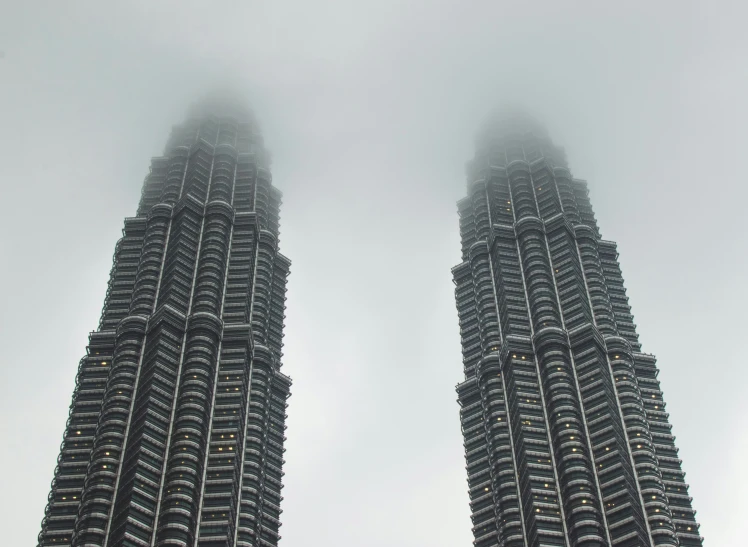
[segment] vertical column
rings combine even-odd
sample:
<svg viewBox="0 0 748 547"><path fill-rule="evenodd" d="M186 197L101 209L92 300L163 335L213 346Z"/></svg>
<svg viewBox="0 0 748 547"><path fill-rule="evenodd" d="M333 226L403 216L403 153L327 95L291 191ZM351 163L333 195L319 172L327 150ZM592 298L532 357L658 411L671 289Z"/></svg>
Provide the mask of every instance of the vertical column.
<svg viewBox="0 0 748 547"><path fill-rule="evenodd" d="M522 339L509 334L503 340L502 359L496 361L495 374L481 371L481 383L492 381L502 386L502 392L506 394L508 437L512 444L519 480L521 510L520 514L524 516L524 528L529 545L566 545L566 534L558 494L559 490L547 428L547 419L542 402L543 396L538 383L537 370L531 361L525 359L530 343L529 339ZM499 295L496 286L502 284L501 278L496 278L496 272L500 273L505 266L498 254L495 258L496 267L489 263L491 284L490 291L494 312L487 317L496 319L499 308ZM492 238L492 242L499 250L503 237ZM515 353L519 348L523 355L518 360ZM490 353L484 359L485 366L491 358ZM500 176L496 182L501 185L504 180ZM501 232L495 229L494 234Z"/></svg>
<svg viewBox="0 0 748 547"><path fill-rule="evenodd" d="M256 543L277 546L280 539L279 530L280 523L278 519L281 496L283 474L281 470L284 437L286 401L291 380L277 372L277 364L273 366L273 357L263 346L258 346L253 359L251 418L258 421L259 428L254 432L248 427L247 440L248 456L256 452L260 455L259 469L252 467L248 468L245 462L242 492L249 478L250 489L253 485L260 495L257 501L254 524L254 536ZM248 527L242 523L244 515L240 515L240 526ZM260 471L258 482L253 471Z"/></svg>
<svg viewBox="0 0 748 547"><path fill-rule="evenodd" d="M481 447L476 446L471 452L479 451L488 456L487 473L469 476L470 492L475 492L479 505L485 496L493 502L494 514L482 513L474 516L474 534L477 545L495 545L498 536L508 545L525 545L521 500L513 461L508 464L513 474L499 474L507 467L505 462L496 461L508 456L513 460L511 437L504 426L507 419L504 396L504 391L497 359L487 363L488 356L498 357L501 339L492 272L486 240L473 243L470 250L471 275L475 306L480 336L482 359L476 371L476 377L482 405L481 417L484 439ZM489 223L485 192L480 190L473 195L483 197L483 207L480 215L481 225ZM493 428L493 421L502 416L505 423ZM468 451L467 456L471 458L472 454Z"/></svg>
<svg viewBox="0 0 748 547"><path fill-rule="evenodd" d="M587 295L582 267L577 254L573 230L566 217L556 215L546 222L549 258L553 268L553 278L574 367L569 377L578 387L590 442L591 449L610 537L614 543L624 545L644 545L650 542L632 466L628 457L627 444L620 411L616 402L615 389L607 362L606 349L602 337L593 325L594 318Z"/></svg>
<svg viewBox="0 0 748 547"><path fill-rule="evenodd" d="M107 378L110 372L114 343L114 333L110 332L92 333L89 340L88 355L81 359L65 434L57 464L45 514L38 540L39 545L57 545L70 544L81 503L84 481L91 457L97 422L100 415Z"/></svg>
<svg viewBox="0 0 748 547"><path fill-rule="evenodd" d="M495 506L493 492L491 492L491 472L486 441L486 429L483 422L483 411L482 398L475 377L457 385L458 399L461 407L460 414L464 444L471 511L471 517L476 546L495 545L501 532L499 528L501 509ZM515 485L513 497L516 506L517 492ZM518 518L515 525L520 529L520 523ZM521 528L519 534L521 539Z"/></svg>
<svg viewBox="0 0 748 547"><path fill-rule="evenodd" d="M126 438L121 468L113 504L111 522L106 539L106 545L118 545L126 543L137 545L149 545L152 536L159 489L165 459L174 389L178 376L180 349L185 326L185 316L168 306L162 306L151 317L148 323L132 412Z"/></svg>
<svg viewBox="0 0 748 547"><path fill-rule="evenodd" d="M239 499L241 492L243 461L247 454L243 450L247 429L252 369L252 344L249 320L254 284L254 273L257 254L257 227L254 213L236 212L232 236L222 317L225 324L211 421L210 442L207 452L204 486L199 509L200 525L197 545L221 544L225 537L229 540L236 536L236 516L240 512ZM240 188L239 174L242 166L237 168L236 199Z"/></svg>
<svg viewBox="0 0 748 547"><path fill-rule="evenodd" d="M486 414L500 416L507 422L501 392L497 397L493 385L489 388L484 406L483 397L476 376L476 369L483 353L476 306L476 292L469 262L464 262L452 270L456 286L455 293L460 327L464 367L466 380L457 386L458 398L463 435L473 529L476 547L492 546L501 541L508 545L515 544L524 545L513 461L506 431L495 433L496 445L490 449L496 452L497 463L493 472L489 458L489 438L493 432L493 426L484 422Z"/></svg>
<svg viewBox="0 0 748 547"><path fill-rule="evenodd" d="M633 357L629 346L623 338L608 336L605 340L612 372L614 376L616 391L623 415L629 447L629 452L632 456L636 475L654 545L677 545L669 508L666 503L666 499L654 451L638 384L633 369Z"/></svg>
<svg viewBox="0 0 748 547"><path fill-rule="evenodd" d="M692 499L688 494L688 485L685 481L685 474L680 467L682 462L678 457L678 450L675 445L675 438L672 434L663 396L657 376L658 372L654 356L641 353L632 353L636 374L646 412L651 441L655 452L661 473L662 481L679 544L684 547L701 547L704 541L699 534L699 525L695 518L696 513L691 505ZM652 502L655 507L662 509L663 498L660 491L654 490ZM642 431L634 440L638 442L645 435Z"/></svg>
<svg viewBox="0 0 748 547"><path fill-rule="evenodd" d="M254 349L250 382L250 395L242 474L242 499L237 529L239 533L248 534L257 545L262 539L273 545L277 544L279 538L277 527L269 526L264 520L264 508L266 493L280 497L281 484L280 476L274 477L268 465L270 415L274 373L277 367L273 353L269 346L269 324L272 296L274 260L277 251L275 235L263 228L259 234L251 307L251 318ZM261 209L261 185L257 184L257 205ZM244 493L248 489L250 503L244 504Z"/></svg>
<svg viewBox="0 0 748 547"><path fill-rule="evenodd" d="M238 533L245 537L249 537L252 545L259 545L261 537L262 508L266 478L265 473L266 430L269 408L271 361L272 357L265 346L255 345L251 367L249 402L247 415L246 434L244 439L243 456L239 470L241 474L241 503L239 508Z"/></svg>
<svg viewBox="0 0 748 547"><path fill-rule="evenodd" d="M521 273L528 300L533 336L533 345L537 354L537 362L543 385L548 392L542 396L548 403L547 412L558 472L561 477L561 491L569 533L573 541L579 544L605 545L610 542L606 537L600 488L592 467L591 447L577 382L570 382L575 377L568 341L565 335L549 260L544 225L537 216L536 190L533 185L528 166L524 161L514 161L508 167L516 220L515 226ZM565 476L573 472L577 480L568 480Z"/></svg>
<svg viewBox="0 0 748 547"><path fill-rule="evenodd" d="M61 447L42 526L38 541L39 545L71 543L76 520L79 512L87 469L90 463L96 429L101 413L114 352L116 326L128 313L137 269L143 247L146 218L132 218L126 219L122 237L117 243L106 296L98 331L90 335L87 355L80 362L64 440Z"/></svg>
<svg viewBox="0 0 748 547"><path fill-rule="evenodd" d="M576 228L581 237L579 256L584 261L587 280L598 286L598 305L607 307L602 314L613 324L607 328L614 333L605 336L611 373L615 376L615 389L626 424L625 432L635 466L639 489L646 509L648 523L656 545L673 545L675 540L684 545L702 545L688 497L686 510L678 497L675 505L670 501L669 490L686 493L687 488L682 478L679 460L672 458L675 449L666 416L662 410L664 404L651 404L649 400L661 398L660 390L650 388L657 372L653 357L643 357L644 366L638 367L640 346L618 263L615 243L600 240L585 181L573 180L572 184L579 207L583 225ZM677 464L677 472L670 477L681 477L671 484L666 476L673 464ZM682 521L678 519L678 507L684 507L680 514ZM660 441L657 434L661 432L665 435ZM660 458L660 449L665 459ZM650 410L649 406L660 407ZM584 245L586 253L581 252Z"/></svg>
<svg viewBox="0 0 748 547"><path fill-rule="evenodd" d="M114 545L124 541L142 545L152 544L156 528L172 432L180 379L186 354L199 350L189 347L187 334L195 290L197 266L204 227L205 202L210 185L214 151L211 142L215 142L214 123L210 119L201 125L198 140L193 146L188 159L178 202L174 207L173 218L158 291L159 296L155 312L150 319L139 374L131 422L126 440L126 446L106 544ZM184 452L180 464L190 466L199 458L193 448Z"/></svg>
<svg viewBox="0 0 748 547"><path fill-rule="evenodd" d="M179 541L191 546L196 533L198 509L204 471L205 454L208 448L208 434L223 326L220 318L234 211L227 201L216 200L207 203L194 285L192 306L186 333L186 348L171 425L171 437L161 496L160 516L157 525L157 543ZM181 463L188 455L190 459L189 464Z"/></svg>
<svg viewBox="0 0 748 547"><path fill-rule="evenodd" d="M590 210L587 215L594 229L584 224L577 224L574 231L567 223L578 217L576 199L571 199L570 175L566 169L559 168L554 171L557 176L543 183L542 191L549 190L571 209L564 219L552 217L547 220L548 244L548 256L553 262L555 284L565 328L570 330L568 335L574 367L575 380L578 386L592 454L594 458L597 483L603 501L609 536L614 543L633 546L651 543L650 536L643 512L642 499L636 483L628 451L621 410L618 404L611 370L607 363L606 346L597 329L609 334L616 331L599 263L591 265L596 251L594 233L597 228ZM580 228L593 237L585 242L585 257L578 251L578 232ZM538 201L542 195L540 181L533 184ZM590 279L594 279L593 286L594 298L590 297ZM565 286L562 301L560 286ZM554 187L547 187L551 182L555 183ZM592 267L594 274L587 275Z"/></svg>
<svg viewBox="0 0 748 547"><path fill-rule="evenodd" d="M665 496L651 441L638 441L634 438L650 437L634 371L630 344L618 335L598 250L598 238L596 229L585 224L575 226L578 255L584 271L588 297L594 313L595 324L604 336L611 372L615 378L614 392L619 402L626 429L626 435L633 458L640 494L647 517L647 524L655 545L673 545L677 544L669 509L666 504L661 507L656 502L658 498L664 500Z"/></svg>
<svg viewBox="0 0 748 547"><path fill-rule="evenodd" d="M167 205L157 205L149 213L145 230L143 249L133 287L129 316L121 320L118 324L111 369L93 446L91 462L88 469L86 484L82 495L83 505L79 513L72 545L103 545L111 517L113 499L118 483L119 470L123 462L123 450L128 432L139 373L148 315L152 312L170 226L171 208Z"/></svg>
<svg viewBox="0 0 748 547"><path fill-rule="evenodd" d="M117 482L117 475L122 459L121 453L128 426L133 394L139 366L139 358L145 334L147 320L141 316L134 315L126 318L118 325L113 358L113 363L108 382L101 416L94 440L91 463L88 467L81 505L71 545L102 545L105 538L113 498Z"/></svg>

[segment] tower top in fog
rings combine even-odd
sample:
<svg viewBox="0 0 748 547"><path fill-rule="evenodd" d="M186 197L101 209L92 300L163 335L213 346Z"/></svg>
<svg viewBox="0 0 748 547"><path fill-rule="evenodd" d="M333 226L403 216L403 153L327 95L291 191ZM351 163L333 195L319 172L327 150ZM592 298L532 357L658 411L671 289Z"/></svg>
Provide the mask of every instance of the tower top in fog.
<svg viewBox="0 0 748 547"><path fill-rule="evenodd" d="M585 182L572 178L563 154L536 121L520 111L497 112L480 131L474 159L468 165L468 195L458 202L463 262L453 269L461 338L465 380L457 386L465 451L475 547L601 546L646 547L661 546L699 547L703 546L668 417L654 356L643 353L623 283L616 243L601 239Z"/></svg>
<svg viewBox="0 0 748 547"><path fill-rule="evenodd" d="M174 128L163 156L152 159L136 215L124 221L123 237L115 245L113 266L99 326L90 336L86 354L80 361L71 408L38 542L39 547L59 545L90 546L192 545L271 546L278 545L286 407L292 381L281 372L286 284L290 263L279 251L279 212L282 195L272 183L262 140L251 112L237 95L218 91L195 103L187 120Z"/></svg>

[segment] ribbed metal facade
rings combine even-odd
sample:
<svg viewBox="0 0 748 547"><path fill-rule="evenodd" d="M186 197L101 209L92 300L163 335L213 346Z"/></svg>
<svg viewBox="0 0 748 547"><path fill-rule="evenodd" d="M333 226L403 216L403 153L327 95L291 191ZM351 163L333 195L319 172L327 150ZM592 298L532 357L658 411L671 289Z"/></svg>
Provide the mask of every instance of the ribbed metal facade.
<svg viewBox="0 0 748 547"><path fill-rule="evenodd" d="M90 335L87 353L80 362L72 403L38 544L109 547L166 545L183 546L274 546L278 544L286 409L291 380L280 372L286 288L290 262L278 252L280 192L272 185L268 157L251 113L213 97L193 109L186 123L174 129L163 157L153 158L136 217L125 219L123 235L116 246L107 295L98 329Z"/></svg>
<svg viewBox="0 0 748 547"><path fill-rule="evenodd" d="M699 546L703 545L671 431L654 356L642 353L622 279L615 243L601 239L584 181L572 178L562 150L553 145L543 129L522 115L508 115L492 120L480 133L475 158L468 165L468 196L458 203L463 262L453 269L462 345L465 380L457 388L465 450L475 547L598 546Z"/></svg>

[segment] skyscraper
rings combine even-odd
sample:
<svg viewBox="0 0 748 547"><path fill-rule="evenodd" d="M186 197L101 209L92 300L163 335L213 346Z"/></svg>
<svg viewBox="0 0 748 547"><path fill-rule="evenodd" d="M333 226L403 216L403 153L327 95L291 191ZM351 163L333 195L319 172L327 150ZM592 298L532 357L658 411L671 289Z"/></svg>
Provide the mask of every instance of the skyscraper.
<svg viewBox="0 0 748 547"><path fill-rule="evenodd" d="M524 115L497 116L479 133L475 158L468 164L468 195L458 202L463 262L453 269L462 345L465 380L457 386L466 459L475 546L680 546L693 547L702 545L660 386L655 357L642 352L623 283L615 243L601 238L584 181L572 178L562 150L554 146L543 129Z"/></svg>
<svg viewBox="0 0 748 547"><path fill-rule="evenodd" d="M185 124L174 128L163 156L152 159L136 216L124 220L123 236L116 245L108 289L98 329L90 334L86 355L80 360L73 400L37 545L118 546L176 545L209 547L278 545L286 409L291 380L281 372L286 283L290 261L278 252L280 192L270 183L269 158L251 113L218 93L195 105Z"/></svg>

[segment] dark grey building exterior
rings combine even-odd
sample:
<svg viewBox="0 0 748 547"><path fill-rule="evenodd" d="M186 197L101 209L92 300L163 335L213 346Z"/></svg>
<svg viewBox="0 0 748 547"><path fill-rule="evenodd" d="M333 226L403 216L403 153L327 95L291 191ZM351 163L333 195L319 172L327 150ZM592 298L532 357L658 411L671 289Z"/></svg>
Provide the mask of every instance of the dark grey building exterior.
<svg viewBox="0 0 748 547"><path fill-rule="evenodd" d="M475 546L631 546L702 546L702 542L669 422L654 356L642 352L623 283L615 243L601 238L584 181L572 178L563 151L553 145L543 129L524 115L504 115L491 120L479 134L475 158L468 164L468 195L458 203L463 261L453 269L462 345L465 380L457 386L464 439Z"/></svg>
<svg viewBox="0 0 748 547"><path fill-rule="evenodd" d="M278 545L286 403L291 382L281 371L286 283L290 262L278 252L280 192L272 185L268 157L251 112L217 95L197 104L184 124L174 129L163 156L152 159L136 216L124 220L123 236L116 244L107 295L98 329L90 334L86 355L81 359L68 420L38 544L112 547L164 545L181 546L271 546Z"/></svg>

